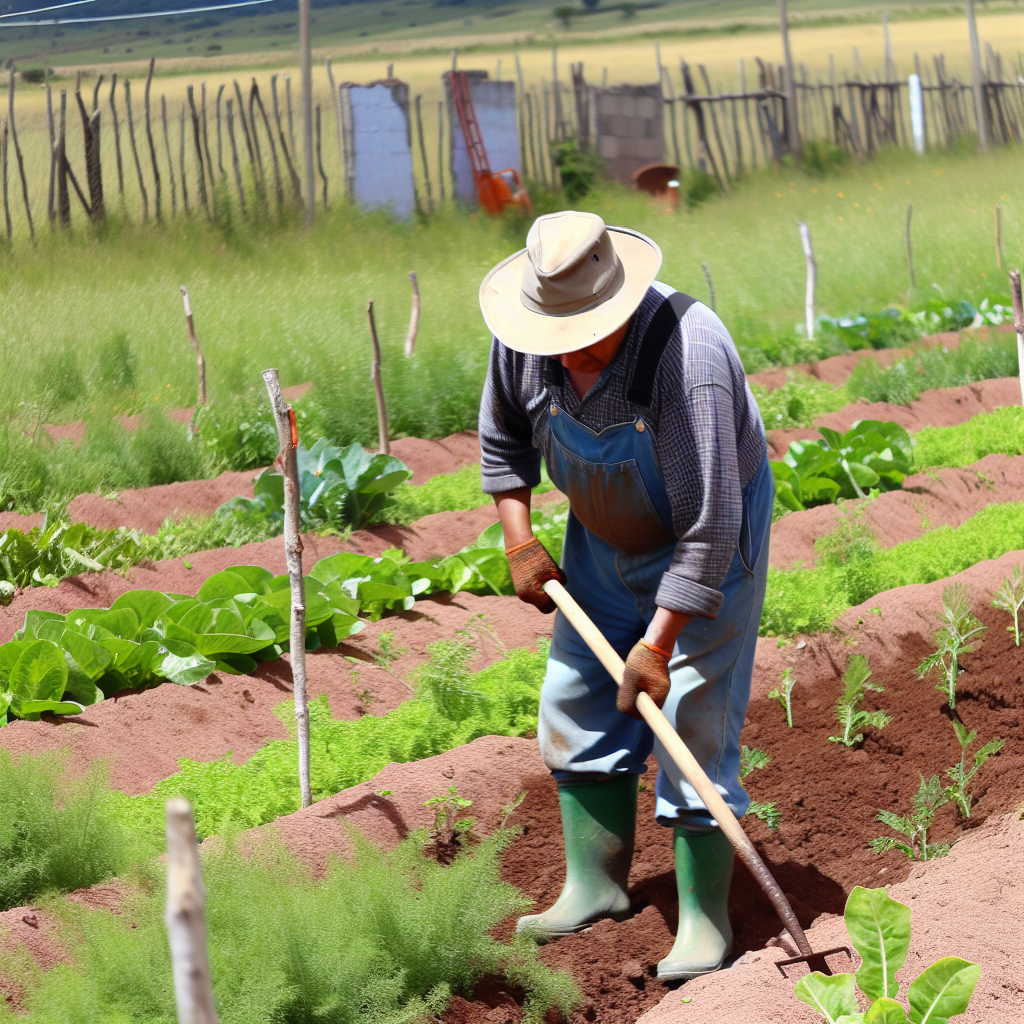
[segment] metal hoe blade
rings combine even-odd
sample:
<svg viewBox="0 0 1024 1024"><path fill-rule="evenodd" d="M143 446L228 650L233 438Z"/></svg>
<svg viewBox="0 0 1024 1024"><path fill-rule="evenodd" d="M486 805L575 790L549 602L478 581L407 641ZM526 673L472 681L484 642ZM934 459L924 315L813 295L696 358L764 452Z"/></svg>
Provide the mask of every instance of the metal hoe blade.
<svg viewBox="0 0 1024 1024"><path fill-rule="evenodd" d="M836 947L820 952L813 952L778 961L776 965L782 975L787 977L784 967L798 963L806 963L810 971L816 971L831 976L833 973L827 962L826 958L832 954L844 953L848 959L852 957L849 948L845 947Z"/></svg>

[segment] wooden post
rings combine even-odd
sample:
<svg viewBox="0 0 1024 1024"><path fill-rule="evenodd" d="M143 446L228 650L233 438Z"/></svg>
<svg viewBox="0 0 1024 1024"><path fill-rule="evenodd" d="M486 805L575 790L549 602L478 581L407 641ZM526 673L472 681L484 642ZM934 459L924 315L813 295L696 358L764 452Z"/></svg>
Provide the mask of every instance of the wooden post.
<svg viewBox="0 0 1024 1024"><path fill-rule="evenodd" d="M682 167L675 112L675 105L676 101L673 84L667 69L660 64L660 54L658 59L662 88L667 84L669 98L664 102L669 108L674 159L677 167Z"/></svg>
<svg viewBox="0 0 1024 1024"><path fill-rule="evenodd" d="M168 172L171 195L172 219L176 219L177 211L177 190L169 138L166 97L161 93L161 115L166 154L168 165Z"/></svg>
<svg viewBox="0 0 1024 1024"><path fill-rule="evenodd" d="M253 149L255 156L258 179L265 188L265 179L264 166L262 160L262 152L258 135L258 127L255 115L256 87L255 79L253 77L248 99L248 119L252 140Z"/></svg>
<svg viewBox="0 0 1024 1024"><path fill-rule="evenodd" d="M285 83L287 112L288 134L290 145L290 151L294 155L297 163L297 152L294 127L293 109L291 89L291 79L289 74L284 76Z"/></svg>
<svg viewBox="0 0 1024 1024"><path fill-rule="evenodd" d="M198 411L198 407L207 404L207 398L205 360L195 332L193 316L188 291L185 285L181 285L180 289L183 301L187 330L196 356L198 385L197 394L197 408L189 422L189 436L192 437L195 416Z"/></svg>
<svg viewBox="0 0 1024 1024"><path fill-rule="evenodd" d="M49 81L49 75L47 71L46 87L47 131L50 156L47 201L47 216L51 231L55 230L56 219L55 204L56 162L56 134L52 100L52 91ZM119 171L120 169L120 153L118 149ZM116 73L113 78L116 84Z"/></svg>
<svg viewBox="0 0 1024 1024"><path fill-rule="evenodd" d="M885 79L888 84L895 80L895 68L892 56L892 51L890 34L889 29L889 19L888 10L883 10L882 17L884 40Z"/></svg>
<svg viewBox="0 0 1024 1024"><path fill-rule="evenodd" d="M319 103L315 109L316 160L322 183L323 195L323 203L325 212L328 207L328 179L325 173L322 161L321 122L321 109Z"/></svg>
<svg viewBox="0 0 1024 1024"><path fill-rule="evenodd" d="M966 9L969 30L972 64L972 88L979 146L982 150L987 149L989 141L989 134L984 95L984 81L981 64L980 49L975 15L974 0L967 0Z"/></svg>
<svg viewBox="0 0 1024 1024"><path fill-rule="evenodd" d="M203 882L192 807L185 798L177 797L166 802L167 867L168 885L165 918L172 961L175 993L179 1024L217 1024L207 950L207 931L205 917L206 892Z"/></svg>
<svg viewBox="0 0 1024 1024"><path fill-rule="evenodd" d="M785 84L786 102L786 119L787 137L790 151L798 160L802 154L802 148L796 108L796 93L792 58L788 30L788 0L777 0L780 28L784 53L786 80Z"/></svg>
<svg viewBox="0 0 1024 1024"><path fill-rule="evenodd" d="M185 161L185 136L186 132L185 121L185 109L183 104L180 110L179 125L179 168L181 177L183 210L186 216L190 216L190 210Z"/></svg>
<svg viewBox="0 0 1024 1024"><path fill-rule="evenodd" d="M714 102L709 100L708 104L712 127L719 152L727 188L732 183L725 149L719 128ZM704 65L699 65L700 72L709 96L712 94L711 84Z"/></svg>
<svg viewBox="0 0 1024 1024"><path fill-rule="evenodd" d="M913 209L912 204L908 204L907 214L905 221L905 240L908 264L908 270L911 287L912 289L916 287L916 282L913 258L911 227L912 223L912 213Z"/></svg>
<svg viewBox="0 0 1024 1024"><path fill-rule="evenodd" d="M9 195L8 150L8 135L9 129L6 119L3 125L3 130L0 136L0 164L2 164L2 189L7 241L8 247L12 245L13 229L12 220L10 212Z"/></svg>
<svg viewBox="0 0 1024 1024"><path fill-rule="evenodd" d="M303 128L306 204L306 221L307 227L312 225L315 215L315 183L312 97L310 0L299 0L299 37L301 84L301 99Z"/></svg>
<svg viewBox="0 0 1024 1024"><path fill-rule="evenodd" d="M1001 208L999 204L994 205L994 223L996 264L997 268L1002 269L1001 219Z"/></svg>
<svg viewBox="0 0 1024 1024"><path fill-rule="evenodd" d="M709 290L710 298L709 305L713 312L716 306L716 296L712 278L707 262L702 262L702 268Z"/></svg>
<svg viewBox="0 0 1024 1024"><path fill-rule="evenodd" d="M415 113L420 153L423 166L425 188L427 199L427 213L433 214L434 208L431 183L424 136L421 109L422 96L418 93L415 98Z"/></svg>
<svg viewBox="0 0 1024 1024"><path fill-rule="evenodd" d="M528 91L524 97L526 105L527 117L527 135L529 146L530 162L532 170L532 179L539 180L534 133L534 127L532 95Z"/></svg>
<svg viewBox="0 0 1024 1024"><path fill-rule="evenodd" d="M13 143L19 172L26 215L32 241L35 241L34 225L30 206L23 158L18 139L16 128L14 112L15 71L12 66L9 78L8 107L9 111L8 118L10 133L10 138Z"/></svg>
<svg viewBox="0 0 1024 1024"><path fill-rule="evenodd" d="M68 191L66 149L66 119L67 99L66 90L61 90L61 102L57 148L57 211L59 224L63 228L70 228L70 199ZM129 84L127 79L125 83L129 117L129 125L131 125L131 116ZM143 187L144 217L148 218L145 191ZM141 170L140 172L140 188L142 188ZM134 134L132 138L134 147Z"/></svg>
<svg viewBox="0 0 1024 1024"><path fill-rule="evenodd" d="M803 222L798 222L799 231L805 258L806 269L805 314L806 329L808 339L812 340L814 336L815 312L816 266L810 233L808 225Z"/></svg>
<svg viewBox="0 0 1024 1024"><path fill-rule="evenodd" d="M382 383L381 370L381 353L375 323L373 308L373 300L370 299L367 308L373 353L371 364L371 380L374 386L378 417L379 449L383 454L390 454L390 449L388 420Z"/></svg>
<svg viewBox="0 0 1024 1024"><path fill-rule="evenodd" d="M252 81L251 95L259 109L269 141L275 185L275 195L279 216L283 210L284 200L282 183L276 145L265 108L262 101L255 78ZM255 120L253 117L253 124L254 138L256 134Z"/></svg>
<svg viewBox="0 0 1024 1024"><path fill-rule="evenodd" d="M216 120L217 158L217 166L223 182L226 178L226 174L223 162L223 158L221 120L221 102L225 86L223 82L219 87L215 104Z"/></svg>
<svg viewBox="0 0 1024 1024"><path fill-rule="evenodd" d="M253 150L253 146L248 124L244 111L244 102L237 79L233 80L233 82L237 104L237 110L239 121L241 125L246 146L254 181L259 182L256 162Z"/></svg>
<svg viewBox="0 0 1024 1024"><path fill-rule="evenodd" d="M1024 302L1022 302L1022 295L1021 274L1020 270L1014 270L1009 273L1014 314L1014 326L1017 344L1019 373L1022 393L1022 402L1024 402Z"/></svg>
<svg viewBox="0 0 1024 1024"><path fill-rule="evenodd" d="M444 106L443 101L438 101L437 107L438 111L438 151L439 161L438 180L439 202L442 203L446 200L445 188L444 165Z"/></svg>
<svg viewBox="0 0 1024 1024"><path fill-rule="evenodd" d="M345 153L344 136L342 121L342 113L340 101L340 94L333 75L332 61L329 57L326 62L327 75L336 116L337 138L340 158L344 167L346 157Z"/></svg>
<svg viewBox="0 0 1024 1024"><path fill-rule="evenodd" d="M115 151L119 195L123 197L124 193L123 168L120 138L120 128L116 105L116 93L117 75L115 71L111 77L111 89L109 99L109 103L111 110L113 131L114 135Z"/></svg>
<svg viewBox="0 0 1024 1024"><path fill-rule="evenodd" d="M233 168L238 192L241 212L244 217L247 213L245 195L238 153L234 131L233 102L230 98L226 102L226 112L227 128L232 157Z"/></svg>
<svg viewBox="0 0 1024 1024"><path fill-rule="evenodd" d="M161 193L161 183L152 131L151 122L150 93L155 64L155 57L150 60L144 95L144 103L145 125L154 177L154 195L155 217L158 222L162 220ZM184 179L183 181L183 194L184 192Z"/></svg>
<svg viewBox="0 0 1024 1024"><path fill-rule="evenodd" d="M206 84L201 82L200 120L206 171L209 177L209 200L211 217L216 215L216 184L209 144L206 99Z"/></svg>
<svg viewBox="0 0 1024 1024"><path fill-rule="evenodd" d="M99 172L97 147L98 141L98 126L94 136L93 125L81 95L79 74L75 95L83 131L83 144L86 172L86 179L90 194L89 201L91 219L95 221L103 219L104 211L101 176ZM97 110L93 116L99 115Z"/></svg>
<svg viewBox="0 0 1024 1024"><path fill-rule="evenodd" d="M277 461L284 478L284 537L286 561L291 591L290 650L298 744L298 766L302 807L311 805L309 735L309 716L306 692L305 637L305 601L302 561L303 546L300 533L299 506L300 493L297 466L298 437L294 412L284 401L276 369L266 369L263 373L276 423L280 448Z"/></svg>
<svg viewBox="0 0 1024 1024"><path fill-rule="evenodd" d="M412 301L410 321L404 351L405 357L411 357L417 337L420 314L420 301L417 277L415 272L409 272L412 289Z"/></svg>
<svg viewBox="0 0 1024 1024"><path fill-rule="evenodd" d="M520 157L523 180L527 180L529 176L527 161L527 151L528 147L525 118L526 114L525 103L526 93L520 59L517 51L514 55L518 87L517 98L519 139L520 145Z"/></svg>
<svg viewBox="0 0 1024 1024"><path fill-rule="evenodd" d="M302 207L302 199L300 182L286 140L281 121L276 84L278 75L273 75L271 79L272 101L274 116L279 140L291 183L293 203L297 207Z"/></svg>

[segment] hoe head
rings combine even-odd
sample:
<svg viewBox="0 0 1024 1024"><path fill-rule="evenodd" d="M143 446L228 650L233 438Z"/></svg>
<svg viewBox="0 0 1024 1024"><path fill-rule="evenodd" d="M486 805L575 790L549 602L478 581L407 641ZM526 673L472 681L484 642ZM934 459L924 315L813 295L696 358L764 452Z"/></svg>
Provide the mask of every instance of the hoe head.
<svg viewBox="0 0 1024 1024"><path fill-rule="evenodd" d="M820 952L812 952L777 961L776 965L782 975L786 977L785 967L799 963L806 963L810 972L816 971L831 976L833 973L827 962L826 958L832 954L844 953L848 959L852 958L848 947L836 947Z"/></svg>

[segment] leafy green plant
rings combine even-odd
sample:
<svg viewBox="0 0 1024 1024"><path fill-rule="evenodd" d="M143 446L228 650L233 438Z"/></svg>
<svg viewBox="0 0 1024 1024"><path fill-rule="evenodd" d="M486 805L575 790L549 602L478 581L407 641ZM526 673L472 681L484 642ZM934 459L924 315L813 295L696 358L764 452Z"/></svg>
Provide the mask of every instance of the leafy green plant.
<svg viewBox="0 0 1024 1024"><path fill-rule="evenodd" d="M987 628L971 612L968 592L964 583L946 586L943 591L943 610L939 617L942 625L933 638L937 646L936 651L922 662L918 667L919 678L923 678L936 668L940 670L940 681L935 687L946 696L951 709L956 708L956 683L959 672L959 659L962 654L973 652L980 644L980 635Z"/></svg>
<svg viewBox="0 0 1024 1024"><path fill-rule="evenodd" d="M739 777L743 779L753 772L766 766L771 760L769 753L757 748L750 749L747 745L743 745L741 749ZM765 821L771 831L776 831L781 823L782 816L775 802L762 802L753 800L749 803L747 813Z"/></svg>
<svg viewBox="0 0 1024 1024"><path fill-rule="evenodd" d="M751 801L746 812L764 821L771 831L777 831L781 823L782 817L782 813L778 810L776 802L767 802Z"/></svg>
<svg viewBox="0 0 1024 1024"><path fill-rule="evenodd" d="M967 466L992 453L1011 455L1024 455L1024 407L1008 406L975 416L965 423L948 427L925 428L913 434L915 465L921 470L931 467L956 467Z"/></svg>
<svg viewBox="0 0 1024 1024"><path fill-rule="evenodd" d="M17 589L34 585L55 587L65 577L83 572L125 568L141 560L145 556L139 531L123 529L100 530L85 523L69 524L58 519L51 523L48 512L43 525L24 532L11 528L0 534L0 604L7 604Z"/></svg>
<svg viewBox="0 0 1024 1024"><path fill-rule="evenodd" d="M884 889L871 889L855 886L848 897L844 918L851 942L862 961L856 974L827 975L814 971L796 981L794 995L822 1015L827 1024L944 1024L949 1018L965 1012L980 976L980 966L957 957L945 957L928 966L907 988L905 1006L899 1000L899 985L895 976L906 961L911 941L911 912L909 907L890 898ZM858 988L870 1005L866 1012L861 1012L857 997Z"/></svg>
<svg viewBox="0 0 1024 1024"><path fill-rule="evenodd" d="M848 402L845 387L828 384L809 375L791 371L787 376L786 383L770 391L757 385L751 385L765 428L769 430L796 427L810 427L817 417L842 408Z"/></svg>
<svg viewBox="0 0 1024 1024"><path fill-rule="evenodd" d="M934 775L928 780L921 776L918 790L911 800L911 813L904 816L883 809L878 812L876 819L906 838L906 842L894 836L877 837L867 844L875 852L880 854L892 850L899 850L912 859L924 861L947 855L950 848L949 844L928 843L928 831L939 808L949 802L950 796L943 787L938 776Z"/></svg>
<svg viewBox="0 0 1024 1024"><path fill-rule="evenodd" d="M863 498L874 488L885 490L899 488L913 463L912 441L908 433L897 424L864 419L843 435L828 428L820 428L823 441L793 441L783 460L771 462L778 498L787 508L798 510L835 501L839 498Z"/></svg>
<svg viewBox="0 0 1024 1024"><path fill-rule="evenodd" d="M1007 625L1006 630L1014 634L1015 645L1019 647L1021 642L1020 625L1020 615L1021 609L1024 604L1024 573L1019 565L1014 567L1012 575L1004 580L1002 586L995 596L991 606L1011 614L1013 618L1013 626Z"/></svg>
<svg viewBox="0 0 1024 1024"><path fill-rule="evenodd" d="M553 141L550 148L552 162L559 168L563 193L568 200L574 202L584 197L593 190L602 167L602 161L595 152L581 150L575 137ZM565 6L554 9L557 17L559 11L574 11L575 9Z"/></svg>
<svg viewBox="0 0 1024 1024"><path fill-rule="evenodd" d="M297 455L300 492L300 522L302 529L320 532L336 532L367 525L392 505L389 492L412 475L401 461L388 455L368 453L358 442L341 449L322 436L310 449L298 448ZM233 498L218 509L217 516L267 521L277 533L283 528L284 510L284 477L273 467L260 475L254 486L254 498Z"/></svg>
<svg viewBox="0 0 1024 1024"><path fill-rule="evenodd" d="M796 684L792 668L785 668L782 674L781 688L773 688L768 694L769 699L778 701L785 711L788 728L793 728L792 709L792 692Z"/></svg>
<svg viewBox="0 0 1024 1024"><path fill-rule="evenodd" d="M46 892L68 891L92 885L130 868L135 860L149 852L113 815L111 796L101 764L94 763L84 774L69 780L66 771L66 758L53 754L14 756L0 747L0 887L0 911L35 901Z"/></svg>
<svg viewBox="0 0 1024 1024"><path fill-rule="evenodd" d="M980 769L987 760L1001 750L1005 743L1003 739L992 740L980 747L973 755L973 764L969 769L966 764L967 750L977 739L977 730L969 730L960 720L954 719L952 724L961 748L961 755L958 763L946 769L946 775L952 784L945 788L946 795L955 803L962 817L970 818L973 799L972 792L969 786Z"/></svg>
<svg viewBox="0 0 1024 1024"><path fill-rule="evenodd" d="M915 321L894 307L889 307L880 311L835 318L820 314L818 321L820 331L826 338L833 337L849 351L898 347L917 339L923 332Z"/></svg>
<svg viewBox="0 0 1024 1024"><path fill-rule="evenodd" d="M423 805L434 810L435 820L429 831L427 847L440 863L450 863L461 849L477 839L474 832L475 818L471 817L461 816L461 812L472 806L473 801L458 794L457 786L451 785L447 793L428 799Z"/></svg>
<svg viewBox="0 0 1024 1024"><path fill-rule="evenodd" d="M7 724L8 716L29 720L38 720L42 713L74 715L84 711L82 704L63 699L68 688L69 667L62 651L56 644L46 640L12 641L0 647L0 727Z"/></svg>
<svg viewBox="0 0 1024 1024"><path fill-rule="evenodd" d="M867 711L859 708L860 703L865 699L868 691L883 692L885 688L868 682L872 674L865 655L853 655L843 679L844 689L835 706L835 713L843 730L841 735L828 737L830 741L843 743L846 747L853 747L863 742L865 733L854 731L869 727L881 730L894 719L883 710Z"/></svg>
<svg viewBox="0 0 1024 1024"><path fill-rule="evenodd" d="M531 902L500 878L501 855L516 833L507 829L495 832L445 866L424 857L419 837L411 837L387 853L355 834L353 860L330 859L325 877L315 879L276 837L266 837L244 856L230 841L203 855L209 959L215 1003L222 1020L269 1024L285 1021L322 1021L326 1024L356 1024L370 1018L383 1024L404 1024L440 1016L454 993L472 997L474 986L487 974L525 991L524 1019L539 1024L549 1009L568 1016L580 998L569 976L544 967L526 941L500 942L490 934L503 919L525 911ZM142 1024L176 1019L172 966L163 920L164 886L155 882L134 895L119 914L69 903L51 908L62 919L58 934L74 961L24 979L26 1019L36 1024L76 1021L80 1024Z"/></svg>

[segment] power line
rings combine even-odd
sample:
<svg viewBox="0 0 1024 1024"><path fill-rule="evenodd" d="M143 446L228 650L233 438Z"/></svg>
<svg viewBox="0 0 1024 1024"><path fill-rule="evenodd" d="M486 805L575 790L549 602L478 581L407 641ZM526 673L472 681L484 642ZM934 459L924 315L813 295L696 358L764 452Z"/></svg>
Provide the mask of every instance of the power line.
<svg viewBox="0 0 1024 1024"><path fill-rule="evenodd" d="M6 19L44 12L52 10L70 7L88 3L96 2L96 0L71 0L69 2L38 8L26 11L15 12L4 14L0 14L0 19Z"/></svg>
<svg viewBox="0 0 1024 1024"><path fill-rule="evenodd" d="M274 0L241 0L239 2L174 10L131 14L80 18L35 20L0 23L0 28L17 27L28 27L118 21L199 13L264 4L274 2Z"/></svg>

